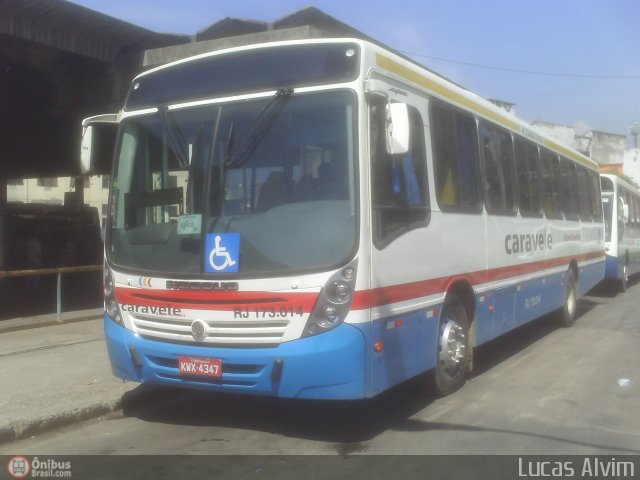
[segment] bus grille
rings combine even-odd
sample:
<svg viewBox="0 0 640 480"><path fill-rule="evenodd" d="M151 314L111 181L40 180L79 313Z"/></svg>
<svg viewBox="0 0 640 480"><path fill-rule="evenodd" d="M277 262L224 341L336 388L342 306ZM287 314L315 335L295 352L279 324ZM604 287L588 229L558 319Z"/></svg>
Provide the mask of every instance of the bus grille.
<svg viewBox="0 0 640 480"><path fill-rule="evenodd" d="M131 318L137 331L141 336L157 340L185 343L196 345L223 345L228 346L239 345L275 345L281 342L289 323L288 319L264 319L248 321L242 320L201 320L208 326L205 338L201 340L194 340L191 329L192 319L160 318L135 314L131 314Z"/></svg>

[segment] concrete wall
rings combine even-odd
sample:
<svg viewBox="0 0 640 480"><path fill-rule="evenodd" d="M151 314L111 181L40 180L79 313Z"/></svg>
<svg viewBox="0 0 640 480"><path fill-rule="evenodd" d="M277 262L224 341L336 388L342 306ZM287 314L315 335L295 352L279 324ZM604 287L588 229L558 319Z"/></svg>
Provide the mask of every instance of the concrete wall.
<svg viewBox="0 0 640 480"><path fill-rule="evenodd" d="M624 174L631 178L636 184L640 185L640 148L636 147L632 147L627 149L624 154L624 159L623 163L624 167Z"/></svg>
<svg viewBox="0 0 640 480"><path fill-rule="evenodd" d="M626 146L626 136L618 134L596 131L590 131L585 136L591 139L589 146L589 156L602 165L621 163L624 157Z"/></svg>
<svg viewBox="0 0 640 480"><path fill-rule="evenodd" d="M52 177L54 178L38 179L34 178L15 180L11 180L7 186L7 202L33 203L42 203L63 205L65 193L74 190L72 177ZM108 201L108 176L93 176L86 178L84 186L84 204L97 208L103 225L106 213L106 208Z"/></svg>
<svg viewBox="0 0 640 480"><path fill-rule="evenodd" d="M576 148L575 143L575 128L572 126L540 121L536 121L531 124L537 129L564 145L574 148Z"/></svg>

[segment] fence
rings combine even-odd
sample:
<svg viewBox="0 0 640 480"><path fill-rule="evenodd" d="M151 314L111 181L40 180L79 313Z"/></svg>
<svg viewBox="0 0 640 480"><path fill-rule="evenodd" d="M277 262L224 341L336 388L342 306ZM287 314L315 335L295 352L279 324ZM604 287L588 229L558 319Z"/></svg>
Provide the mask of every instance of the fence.
<svg viewBox="0 0 640 480"><path fill-rule="evenodd" d="M58 322L61 322L62 318L62 287L62 275L66 273L75 273L97 271L101 271L103 267L102 265L91 265L89 266L66 267L23 270L0 271L0 279L5 278L25 277L29 276L52 275L57 275L56 298L56 317Z"/></svg>

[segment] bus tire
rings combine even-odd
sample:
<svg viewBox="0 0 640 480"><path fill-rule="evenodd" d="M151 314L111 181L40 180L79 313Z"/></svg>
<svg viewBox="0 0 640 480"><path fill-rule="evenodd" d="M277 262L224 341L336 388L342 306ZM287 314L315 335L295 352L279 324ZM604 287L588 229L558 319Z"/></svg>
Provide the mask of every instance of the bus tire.
<svg viewBox="0 0 640 480"><path fill-rule="evenodd" d="M618 283L619 289L620 292L623 293L627 291L628 287L628 271L629 271L626 259L623 268L623 274Z"/></svg>
<svg viewBox="0 0 640 480"><path fill-rule="evenodd" d="M563 307L560 311L560 324L564 327L570 327L575 321L577 308L578 292L577 286L574 274L572 268L567 271L566 288Z"/></svg>
<svg viewBox="0 0 640 480"><path fill-rule="evenodd" d="M469 328L468 313L461 299L456 295L450 295L445 302L440 318L438 328L437 363L433 375L433 386L437 395L444 396L452 393L462 387L466 380L467 367L471 350L469 346Z"/></svg>

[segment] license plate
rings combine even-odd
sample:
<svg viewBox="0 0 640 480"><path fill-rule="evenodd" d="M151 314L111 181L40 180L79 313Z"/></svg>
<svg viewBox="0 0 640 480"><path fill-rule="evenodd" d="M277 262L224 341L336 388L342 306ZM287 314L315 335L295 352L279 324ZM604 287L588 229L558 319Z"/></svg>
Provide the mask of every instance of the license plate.
<svg viewBox="0 0 640 480"><path fill-rule="evenodd" d="M209 377L222 377L222 360L209 358L184 356L179 356L178 363L180 373L184 375L191 375Z"/></svg>

